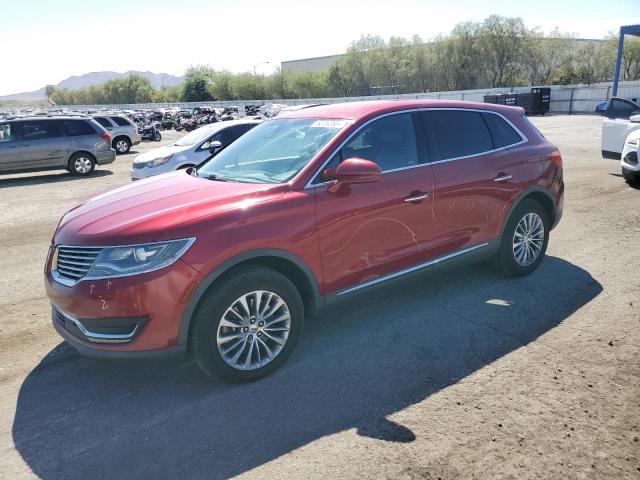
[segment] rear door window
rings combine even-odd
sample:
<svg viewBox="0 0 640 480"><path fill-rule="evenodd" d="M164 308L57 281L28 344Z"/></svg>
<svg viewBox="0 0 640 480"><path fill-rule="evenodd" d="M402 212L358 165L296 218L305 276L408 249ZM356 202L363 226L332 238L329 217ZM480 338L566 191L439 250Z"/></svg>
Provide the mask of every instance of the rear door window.
<svg viewBox="0 0 640 480"><path fill-rule="evenodd" d="M119 126L128 127L126 126L130 127L132 126L131 122L121 117L111 117L109 118Z"/></svg>
<svg viewBox="0 0 640 480"><path fill-rule="evenodd" d="M112 124L107 118L103 117L94 117L94 121L95 120L102 126L106 129L110 128L114 128Z"/></svg>
<svg viewBox="0 0 640 480"><path fill-rule="evenodd" d="M63 124L68 135L73 136L93 135L97 133L92 126L88 122L81 120L63 120Z"/></svg>
<svg viewBox="0 0 640 480"><path fill-rule="evenodd" d="M33 121L28 121L20 122L21 134L21 139L24 141L35 141L61 137L63 134L59 122L54 120L35 120Z"/></svg>
<svg viewBox="0 0 640 480"><path fill-rule="evenodd" d="M429 110L421 113L431 131L438 160L445 160L481 154L494 149L493 142L489 129L480 112L459 110Z"/></svg>
<svg viewBox="0 0 640 480"><path fill-rule="evenodd" d="M522 141L520 134L506 121L500 116L496 114L486 112L482 114L489 128L493 142L495 148L502 148L516 144Z"/></svg>

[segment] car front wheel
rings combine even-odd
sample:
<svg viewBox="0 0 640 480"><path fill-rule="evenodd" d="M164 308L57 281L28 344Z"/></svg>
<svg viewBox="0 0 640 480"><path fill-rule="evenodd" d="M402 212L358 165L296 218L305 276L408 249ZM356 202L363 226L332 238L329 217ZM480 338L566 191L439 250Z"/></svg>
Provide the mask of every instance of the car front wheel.
<svg viewBox="0 0 640 480"><path fill-rule="evenodd" d="M256 380L272 372L284 363L293 350L301 335L304 315L302 301L298 291L288 278L276 271L262 266L242 267L224 278L209 291L194 316L191 339L191 346L195 361L204 373L211 377L217 377L236 382Z"/></svg>
<svg viewBox="0 0 640 480"><path fill-rule="evenodd" d="M639 182L640 180L640 173L627 169L623 167L622 170L622 175L626 182L631 183Z"/></svg>
<svg viewBox="0 0 640 480"><path fill-rule="evenodd" d="M511 277L527 275L537 268L545 255L548 243L550 226L548 216L541 204L534 200L525 200L519 204L511 215L505 228L499 249L494 259L494 264L499 272Z"/></svg>

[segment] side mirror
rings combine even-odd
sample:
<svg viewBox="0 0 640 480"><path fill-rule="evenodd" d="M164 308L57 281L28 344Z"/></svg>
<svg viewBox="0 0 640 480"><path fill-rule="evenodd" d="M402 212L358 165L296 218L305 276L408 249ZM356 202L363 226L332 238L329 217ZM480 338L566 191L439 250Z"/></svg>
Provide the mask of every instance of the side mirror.
<svg viewBox="0 0 640 480"><path fill-rule="evenodd" d="M376 182L380 179L381 173L380 167L374 162L368 160L357 158L350 158L343 161L333 172L332 176L333 181L328 189L332 193L337 192L342 185L366 183Z"/></svg>
<svg viewBox="0 0 640 480"><path fill-rule="evenodd" d="M210 142L208 147L209 151L211 154L215 154L221 147L222 149L222 144L220 141L216 140L211 142Z"/></svg>

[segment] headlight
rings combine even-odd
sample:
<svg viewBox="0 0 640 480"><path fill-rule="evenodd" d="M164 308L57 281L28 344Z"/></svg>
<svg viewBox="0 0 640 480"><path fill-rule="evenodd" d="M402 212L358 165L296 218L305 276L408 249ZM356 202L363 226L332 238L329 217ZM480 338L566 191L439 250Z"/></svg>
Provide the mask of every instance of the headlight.
<svg viewBox="0 0 640 480"><path fill-rule="evenodd" d="M172 158L173 154L170 155L153 159L146 161L140 161L134 160L134 167L137 168L152 167L156 167L165 164Z"/></svg>
<svg viewBox="0 0 640 480"><path fill-rule="evenodd" d="M180 258L194 242L195 238L135 245L108 247L103 248L85 277L85 279L96 279L127 276L145 273L161 269L170 265Z"/></svg>
<svg viewBox="0 0 640 480"><path fill-rule="evenodd" d="M165 164L170 160L173 155L174 154L170 154L169 156L163 157L158 158L147 161L146 164L147 167L156 167Z"/></svg>

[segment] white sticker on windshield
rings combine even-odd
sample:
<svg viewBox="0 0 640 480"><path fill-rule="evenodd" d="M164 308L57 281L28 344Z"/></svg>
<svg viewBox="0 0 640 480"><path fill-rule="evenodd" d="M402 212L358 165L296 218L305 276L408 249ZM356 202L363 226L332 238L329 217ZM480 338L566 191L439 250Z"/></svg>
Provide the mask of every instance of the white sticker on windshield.
<svg viewBox="0 0 640 480"><path fill-rule="evenodd" d="M320 119L313 122L310 126L312 128L331 128L340 129L349 124L350 120L342 119Z"/></svg>

